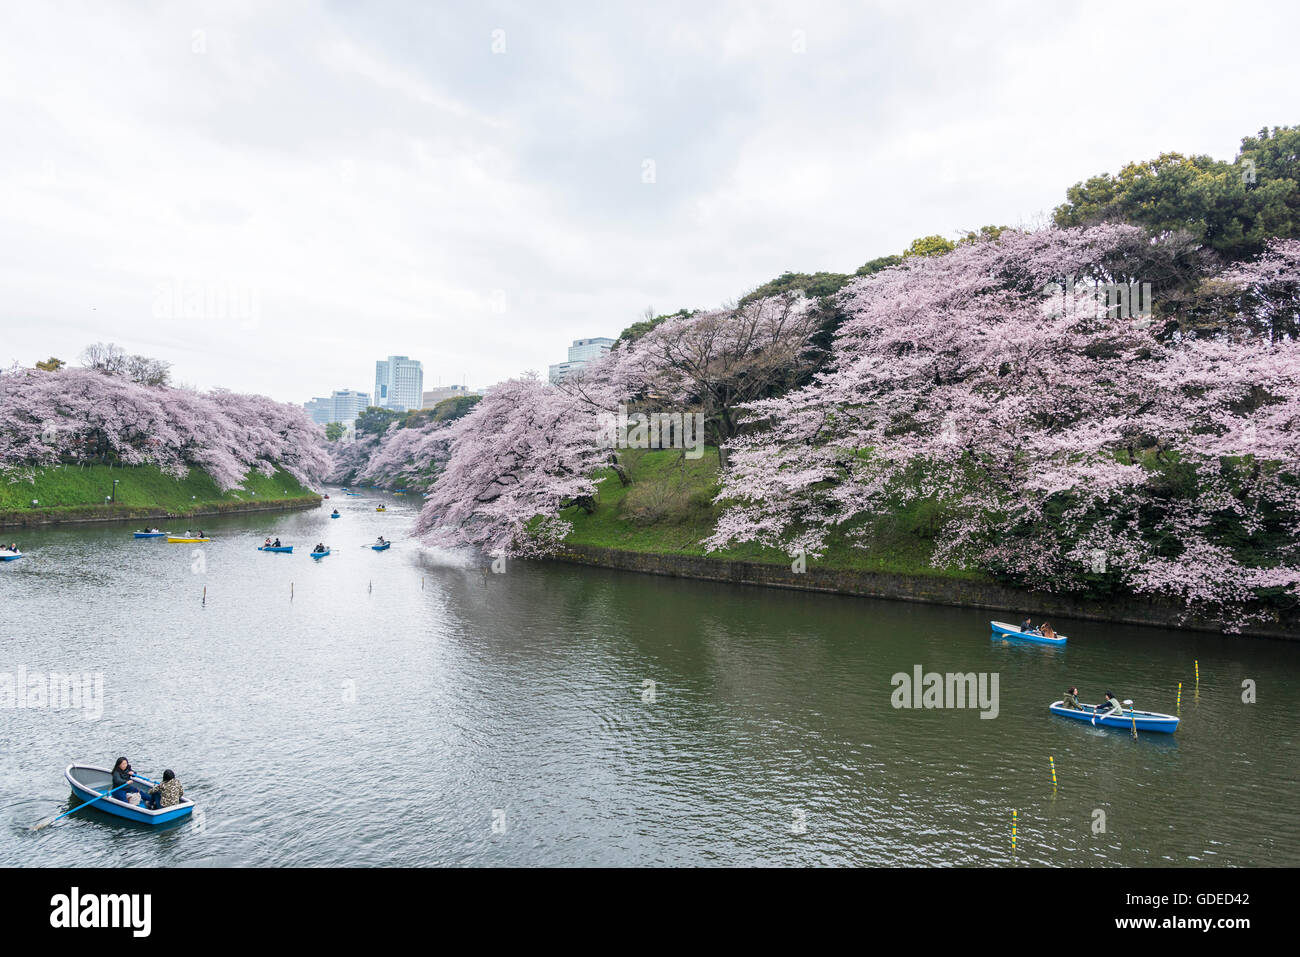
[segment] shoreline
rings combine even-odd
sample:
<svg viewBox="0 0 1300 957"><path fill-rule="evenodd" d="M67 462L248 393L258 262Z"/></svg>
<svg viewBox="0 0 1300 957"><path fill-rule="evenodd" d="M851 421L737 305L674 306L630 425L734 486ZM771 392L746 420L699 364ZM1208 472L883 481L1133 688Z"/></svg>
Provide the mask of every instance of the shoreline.
<svg viewBox="0 0 1300 957"><path fill-rule="evenodd" d="M143 519L169 520L183 518L210 517L270 511L284 511L303 510L319 506L323 500L319 495L261 502L202 503L189 510L170 511L154 507L105 505L71 506L55 509L32 509L29 513L0 512L0 528L33 528L65 525L139 521Z"/></svg>
<svg viewBox="0 0 1300 957"><path fill-rule="evenodd" d="M1218 634L1224 638L1244 637L1291 641L1300 640L1300 620L1259 623L1228 634L1218 624L1193 616L1184 616L1183 608L1168 602L1128 597L1108 601L1072 595L1025 591L1001 584L940 577L879 572L810 568L797 574L787 566L695 556L619 550L607 547L566 543L546 560L646 574L749 585L988 610L1016 616L1034 608L1033 617L1048 616Z"/></svg>

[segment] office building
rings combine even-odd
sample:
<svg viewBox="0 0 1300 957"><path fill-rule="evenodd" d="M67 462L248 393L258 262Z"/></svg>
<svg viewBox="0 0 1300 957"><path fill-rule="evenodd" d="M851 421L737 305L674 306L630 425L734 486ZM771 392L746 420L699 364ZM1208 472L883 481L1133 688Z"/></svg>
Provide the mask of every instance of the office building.
<svg viewBox="0 0 1300 957"><path fill-rule="evenodd" d="M385 360L377 361L373 405L398 411L406 411L420 408L422 404L423 380L422 364L405 356L390 356Z"/></svg>
<svg viewBox="0 0 1300 957"><path fill-rule="evenodd" d="M370 394L355 390L336 390L331 395L331 421L344 423L350 428L354 426L356 418L370 405Z"/></svg>
<svg viewBox="0 0 1300 957"><path fill-rule="evenodd" d="M464 385L454 384L449 386L439 387L432 390L424 391L421 408L430 409L434 407L440 402L446 399L476 395L480 393L471 391Z"/></svg>
<svg viewBox="0 0 1300 957"><path fill-rule="evenodd" d="M548 380L553 383L561 381L590 362L608 353L616 340L605 337L597 337L584 339L574 340L569 348L567 361L549 366Z"/></svg>
<svg viewBox="0 0 1300 957"><path fill-rule="evenodd" d="M303 405L305 411L314 423L322 426L330 423L331 403L329 398L323 397L315 397Z"/></svg>

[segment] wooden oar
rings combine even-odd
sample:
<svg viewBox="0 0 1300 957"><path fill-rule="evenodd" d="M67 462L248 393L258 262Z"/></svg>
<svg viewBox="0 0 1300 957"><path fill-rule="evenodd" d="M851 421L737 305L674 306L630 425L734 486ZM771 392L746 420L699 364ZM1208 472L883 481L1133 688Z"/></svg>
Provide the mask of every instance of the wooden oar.
<svg viewBox="0 0 1300 957"><path fill-rule="evenodd" d="M38 831L44 829L63 817L92 804L111 794L120 789L129 785L132 781L128 781L110 791L99 795L95 798L80 805L53 818L33 826L32 831Z"/></svg>

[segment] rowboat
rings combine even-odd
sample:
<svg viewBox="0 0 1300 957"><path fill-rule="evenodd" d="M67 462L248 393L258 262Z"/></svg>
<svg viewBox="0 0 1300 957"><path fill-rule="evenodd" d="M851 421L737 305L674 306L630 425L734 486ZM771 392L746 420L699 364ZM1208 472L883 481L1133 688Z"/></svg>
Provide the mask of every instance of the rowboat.
<svg viewBox="0 0 1300 957"><path fill-rule="evenodd" d="M377 507L376 507L375 511L380 512L385 512L387 507L381 506Z"/></svg>
<svg viewBox="0 0 1300 957"><path fill-rule="evenodd" d="M168 536L166 540L170 543L204 543L212 541L211 539L206 537L202 538Z"/></svg>
<svg viewBox="0 0 1300 957"><path fill-rule="evenodd" d="M1002 637L1015 638L1027 641L1052 645L1064 645L1067 640L1066 636L1057 634L1053 639L1032 631L1024 631L1017 626L1001 622L991 621L992 637Z"/></svg>
<svg viewBox="0 0 1300 957"><path fill-rule="evenodd" d="M330 549L327 549L323 552L317 552L313 551L310 554L313 559L318 560L329 555L331 551Z"/></svg>
<svg viewBox="0 0 1300 957"><path fill-rule="evenodd" d="M1078 709L1064 707L1063 701L1059 700L1049 705L1049 710L1055 715L1089 722L1098 725L1125 730L1133 729L1165 733L1174 733L1179 723L1179 717L1155 712L1125 709L1121 715L1096 716L1094 705L1081 703Z"/></svg>
<svg viewBox="0 0 1300 957"><path fill-rule="evenodd" d="M136 531L134 534L134 538L139 539L147 539L167 537L169 533L163 532L146 532Z"/></svg>
<svg viewBox="0 0 1300 957"><path fill-rule="evenodd" d="M258 546L259 551L279 553L292 553L293 549L293 546Z"/></svg>
<svg viewBox="0 0 1300 957"><path fill-rule="evenodd" d="M190 815L195 805L193 801L185 798L178 804L156 810L150 810L142 804L134 805L119 797L124 791L101 798L91 806L126 819L149 825L160 825ZM65 775L76 797L82 801L90 801L112 788L112 772L108 769L91 766L70 764L65 771ZM152 782L133 774L133 782L145 792L152 786Z"/></svg>
<svg viewBox="0 0 1300 957"><path fill-rule="evenodd" d="M376 551L380 551L388 549L391 545L391 542L386 542L382 544L372 544L371 548Z"/></svg>
<svg viewBox="0 0 1300 957"><path fill-rule="evenodd" d="M10 552L6 551L4 552L0 552L0 561L6 562L15 561L23 557L23 553L19 552Z"/></svg>
<svg viewBox="0 0 1300 957"><path fill-rule="evenodd" d="M331 514L330 518L333 519L337 519L341 517L339 513L335 512Z"/></svg>

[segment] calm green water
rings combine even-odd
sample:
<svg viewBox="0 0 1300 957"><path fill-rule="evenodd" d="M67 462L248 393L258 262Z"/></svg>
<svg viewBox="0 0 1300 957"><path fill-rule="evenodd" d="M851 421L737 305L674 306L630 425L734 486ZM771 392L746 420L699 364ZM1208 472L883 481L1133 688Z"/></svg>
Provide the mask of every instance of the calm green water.
<svg viewBox="0 0 1300 957"><path fill-rule="evenodd" d="M1300 822L1295 811L1300 645L1056 620L1071 642L1065 649L991 641L985 612L658 578L560 565L517 563L494 575L406 540L417 502L397 497L335 498L345 517L332 522L327 510L202 521L216 541L204 547L132 540L129 525L14 533L30 557L0 568L0 674L71 672L103 675L102 716L62 708L0 708L0 780L5 798L0 863L38 865L280 865L1011 864L1011 811L1018 811L1017 865L1300 865ZM120 753L150 777L173 767L204 816L159 834L89 810L36 834L28 826L71 805L62 770L70 761L107 765ZM1132 736L1050 716L1045 706L1073 683L1092 701L1109 689L1147 709L1171 712L1180 680L1184 683L1178 734ZM892 675L924 671L997 673L998 716L988 720L975 709L895 710ZM268 534L300 548L292 557L254 551ZM400 541L385 554L362 547L380 533ZM323 538L336 550L319 564L304 553ZM1257 682L1258 703L1241 703L1242 680ZM1093 833L1095 810L1105 811L1105 833ZM1023 608L994 616L1017 621Z"/></svg>

